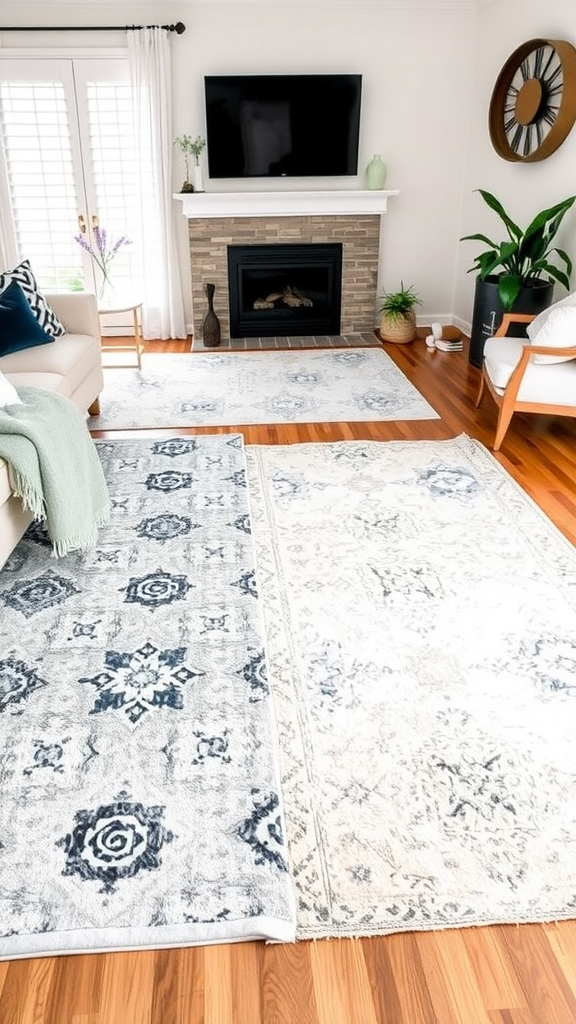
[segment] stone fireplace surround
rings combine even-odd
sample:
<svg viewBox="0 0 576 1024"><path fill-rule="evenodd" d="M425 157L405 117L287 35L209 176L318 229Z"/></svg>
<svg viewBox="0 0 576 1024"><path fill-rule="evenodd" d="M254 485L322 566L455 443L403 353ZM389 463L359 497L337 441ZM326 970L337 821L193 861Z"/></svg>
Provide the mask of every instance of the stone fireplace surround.
<svg viewBox="0 0 576 1024"><path fill-rule="evenodd" d="M380 246L381 215L386 211L388 196L398 192L345 190L340 192L220 193L177 194L173 197L181 201L183 215L188 218L194 335L200 338L207 307L205 284L211 281L216 286L214 308L220 320L222 339L228 341L230 337L227 246L232 245L341 242L343 246L341 334L373 331Z"/></svg>

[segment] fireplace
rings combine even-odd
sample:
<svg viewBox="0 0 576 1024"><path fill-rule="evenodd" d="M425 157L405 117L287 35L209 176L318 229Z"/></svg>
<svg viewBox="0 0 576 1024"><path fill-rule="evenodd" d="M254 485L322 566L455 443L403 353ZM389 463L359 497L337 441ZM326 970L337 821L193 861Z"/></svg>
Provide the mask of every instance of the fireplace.
<svg viewBox="0 0 576 1024"><path fill-rule="evenodd" d="M231 245L227 246L230 320L230 334L232 338L251 337L338 335L341 329L342 263L342 243L327 244L295 244Z"/></svg>
<svg viewBox="0 0 576 1024"><path fill-rule="evenodd" d="M380 243L381 219L387 208L388 197L398 193L384 190L351 190L339 191L211 192L174 195L182 204L183 213L188 221L193 321L193 334L202 338L203 322L207 312L206 283L215 284L215 311L220 320L222 341L230 340L228 248L232 246L304 245L337 244L341 247L341 296L340 329L324 333L351 334L374 330Z"/></svg>

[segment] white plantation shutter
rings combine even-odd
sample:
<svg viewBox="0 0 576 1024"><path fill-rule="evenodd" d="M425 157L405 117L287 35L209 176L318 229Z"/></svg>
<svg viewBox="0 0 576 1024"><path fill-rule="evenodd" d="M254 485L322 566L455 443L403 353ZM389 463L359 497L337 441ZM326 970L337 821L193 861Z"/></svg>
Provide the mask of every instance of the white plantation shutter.
<svg viewBox="0 0 576 1024"><path fill-rule="evenodd" d="M7 181L19 259L30 258L37 279L43 287L67 290L79 286L79 260L71 230L76 228L79 203L76 184L80 170L79 149L73 152L66 92L70 83L43 78L44 68L36 67L35 78L23 76L24 68L20 68L21 80L6 81L6 69L0 69L0 113L6 162ZM12 62L1 61L2 65L8 64L8 70L12 72Z"/></svg>
<svg viewBox="0 0 576 1024"><path fill-rule="evenodd" d="M144 257L141 226L141 198L135 191L134 180L142 187L142 170L135 176L135 121L126 55L120 58L28 59L0 58L0 123L6 163L7 187L11 205L18 258L29 258L40 285L47 290L98 290L101 279L90 258L73 239L79 232L79 216L83 217L90 239L90 225L97 222L114 239L126 234L133 244L121 248L114 258L112 271L115 288L142 295ZM146 258L149 263L157 258L148 236ZM144 186L151 192L153 185L144 175Z"/></svg>

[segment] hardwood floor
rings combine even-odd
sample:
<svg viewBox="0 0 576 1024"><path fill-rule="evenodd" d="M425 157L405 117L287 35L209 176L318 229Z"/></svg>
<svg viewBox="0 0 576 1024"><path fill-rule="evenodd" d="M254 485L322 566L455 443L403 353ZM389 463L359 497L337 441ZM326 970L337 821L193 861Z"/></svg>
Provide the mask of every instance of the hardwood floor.
<svg viewBox="0 0 576 1024"><path fill-rule="evenodd" d="M576 1024L576 920L542 925L502 926L395 935L368 939L304 942L286 946L253 943L185 949L35 959L0 963L0 1024ZM242 431L247 443L277 444L362 438L378 440L449 438L465 432L489 446L495 434L496 408L487 394L480 410L474 408L479 371L468 365L466 353L429 352L421 340L406 346L385 345L385 349L441 415L441 420L386 423L287 425L146 431L149 436ZM576 420L516 415L499 454L495 456L575 545L576 541ZM189 343L147 343L147 350L188 351ZM137 431L95 433L95 436L134 436Z"/></svg>

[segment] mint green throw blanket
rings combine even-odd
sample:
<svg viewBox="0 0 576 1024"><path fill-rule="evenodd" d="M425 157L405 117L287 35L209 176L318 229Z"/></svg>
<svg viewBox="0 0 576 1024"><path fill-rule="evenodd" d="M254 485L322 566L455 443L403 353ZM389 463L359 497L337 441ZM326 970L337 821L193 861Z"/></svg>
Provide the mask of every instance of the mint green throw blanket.
<svg viewBox="0 0 576 1024"><path fill-rule="evenodd" d="M89 434L85 419L70 399L43 389L21 386L17 390L23 404L13 404L0 411L0 454L9 464L11 482L25 509L29 509L37 520L46 520L48 535L52 543L54 556L58 557L77 549L83 550L95 546L99 527L106 525L110 516L110 504L107 486L95 446Z"/></svg>

